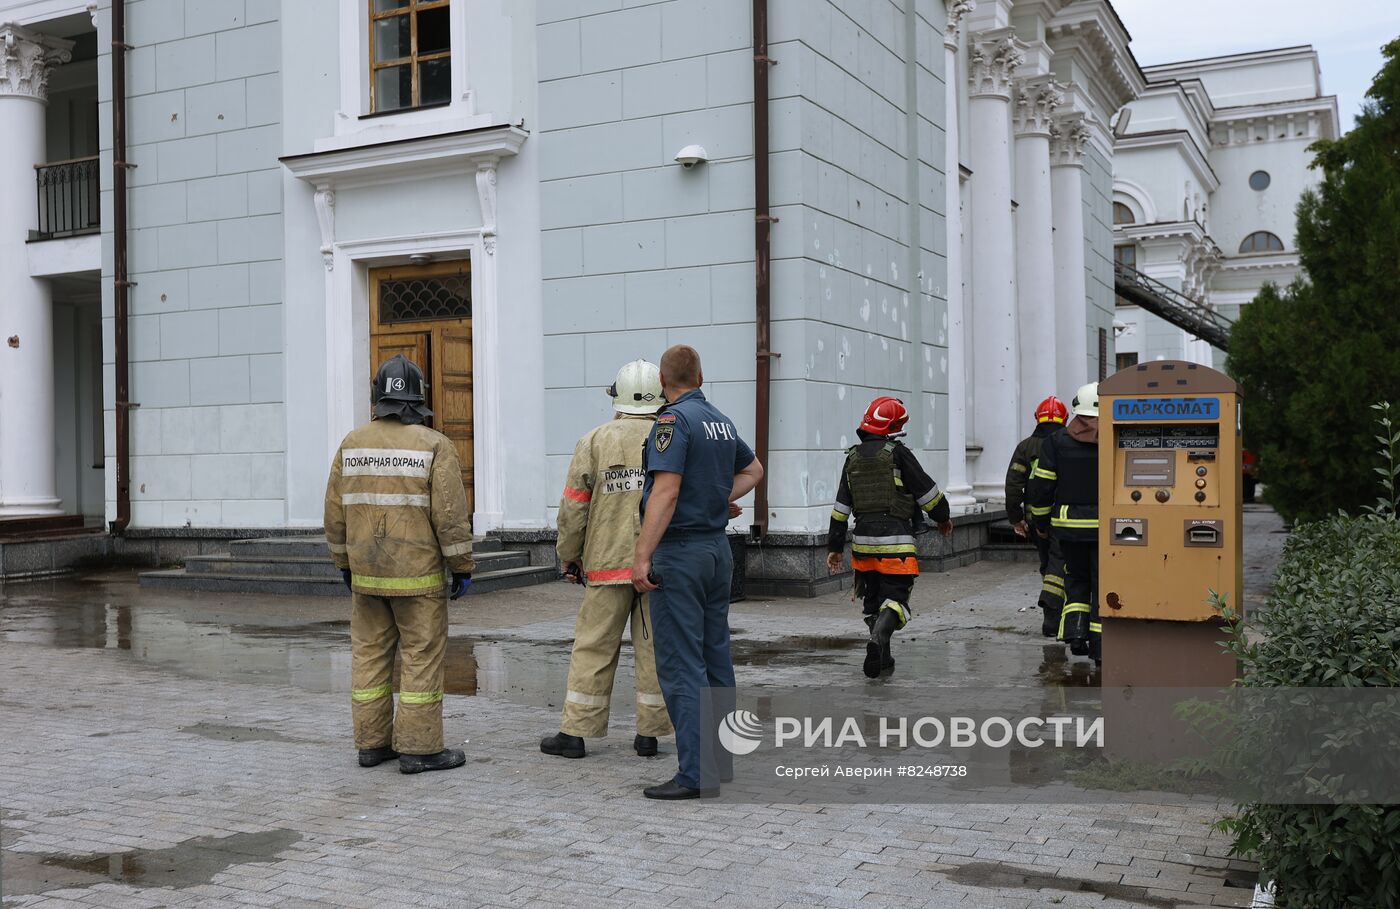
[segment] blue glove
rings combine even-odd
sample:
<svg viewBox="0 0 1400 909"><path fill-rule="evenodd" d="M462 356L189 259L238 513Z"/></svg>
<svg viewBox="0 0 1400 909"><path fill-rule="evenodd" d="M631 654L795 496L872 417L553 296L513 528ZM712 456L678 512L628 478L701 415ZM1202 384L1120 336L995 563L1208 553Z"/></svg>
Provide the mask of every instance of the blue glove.
<svg viewBox="0 0 1400 909"><path fill-rule="evenodd" d="M348 568L340 569L345 586L353 591L352 584L352 571Z"/></svg>
<svg viewBox="0 0 1400 909"><path fill-rule="evenodd" d="M471 577L470 573L453 573L449 599L456 600L465 594L468 590L471 584Z"/></svg>

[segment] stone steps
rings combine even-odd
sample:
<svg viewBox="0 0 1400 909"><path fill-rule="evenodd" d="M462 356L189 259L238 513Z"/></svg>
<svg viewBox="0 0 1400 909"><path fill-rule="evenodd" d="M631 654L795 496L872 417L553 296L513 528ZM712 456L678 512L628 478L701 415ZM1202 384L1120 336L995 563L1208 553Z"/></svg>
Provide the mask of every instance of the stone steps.
<svg viewBox="0 0 1400 909"><path fill-rule="evenodd" d="M1018 537L1008 524L1001 522L990 527L987 542L981 547L981 556L984 560L1001 562L1038 564L1039 558L1038 551L1030 541Z"/></svg>
<svg viewBox="0 0 1400 909"><path fill-rule="evenodd" d="M329 556L323 536L232 540L227 554L189 556L181 569L145 572L140 575L140 584L145 587L226 592L243 592L279 595L312 595L341 596L348 595L340 574ZM484 592L523 587L558 579L554 566L530 566L527 553L505 550L498 539L484 538L474 541L473 551L478 565L473 577L472 591Z"/></svg>

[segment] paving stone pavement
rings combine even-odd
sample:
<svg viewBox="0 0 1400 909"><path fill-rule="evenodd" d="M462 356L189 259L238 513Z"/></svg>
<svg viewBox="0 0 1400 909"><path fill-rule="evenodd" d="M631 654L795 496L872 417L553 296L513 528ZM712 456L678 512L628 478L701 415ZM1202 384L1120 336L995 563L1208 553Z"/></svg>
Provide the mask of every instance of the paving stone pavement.
<svg viewBox="0 0 1400 909"><path fill-rule="evenodd" d="M640 798L640 789L674 772L673 745L651 760L630 754L630 716L615 713L611 738L590 743L590 758L572 762L540 755L537 738L557 728L558 691L547 701L512 694L532 687L531 672L560 689L578 593L562 584L483 596L452 608L452 634L478 641L555 643L538 661L492 666L490 649L478 644L470 695L448 695L445 708L448 741L466 749L468 765L452 772L404 776L391 764L368 770L357 767L349 735L347 605L310 600L141 591L130 575L112 573L83 579L9 586L0 591L0 877L5 907L345 907L684 906L751 907L1149 907L1248 906L1250 890L1224 886L1226 875L1248 876L1253 866L1228 858L1228 842L1209 828L1226 807L1204 798L1181 804L862 805L655 803ZM993 653L1038 652L1037 580L1028 566L983 563L919 581L906 653L949 639ZM845 595L812 600L765 600L735 604L736 641L752 648L797 635L849 639L863 628ZM859 649L824 660L758 660L739 666L739 685L849 683L859 675ZM525 679L519 686L490 682L493 672ZM1012 658L972 670L1002 673ZM949 684L948 680L910 678L906 685ZM630 682L622 682L618 705L630 703Z"/></svg>

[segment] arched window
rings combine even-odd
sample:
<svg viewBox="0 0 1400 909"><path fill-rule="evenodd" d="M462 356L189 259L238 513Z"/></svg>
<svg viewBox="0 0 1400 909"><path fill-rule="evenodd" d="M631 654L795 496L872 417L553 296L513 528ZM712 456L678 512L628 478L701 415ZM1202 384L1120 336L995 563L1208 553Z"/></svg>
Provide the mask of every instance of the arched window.
<svg viewBox="0 0 1400 909"><path fill-rule="evenodd" d="M1242 254L1284 251L1285 247L1280 239L1273 233L1266 231L1257 231L1248 235L1240 244L1239 251Z"/></svg>
<svg viewBox="0 0 1400 909"><path fill-rule="evenodd" d="M1113 202L1113 223L1117 225L1135 224L1135 217L1131 209L1125 204L1121 202Z"/></svg>

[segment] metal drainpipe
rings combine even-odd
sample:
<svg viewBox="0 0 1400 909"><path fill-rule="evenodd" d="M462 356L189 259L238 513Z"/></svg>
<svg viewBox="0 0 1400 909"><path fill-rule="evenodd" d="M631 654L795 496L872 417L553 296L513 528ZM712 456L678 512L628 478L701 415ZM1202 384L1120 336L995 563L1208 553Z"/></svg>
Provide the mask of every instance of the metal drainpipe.
<svg viewBox="0 0 1400 909"><path fill-rule="evenodd" d="M769 213L769 67L777 63L768 56L768 0L752 0L753 56L754 60L753 103L755 188L755 269L756 281L755 312L756 336L755 453L766 472L755 489L754 521L750 529L751 538L761 541L766 536L769 519L768 503L770 382L772 359L780 355L770 351L770 226L778 220Z"/></svg>
<svg viewBox="0 0 1400 909"><path fill-rule="evenodd" d="M121 534L129 525L131 516L129 430L129 381L128 308L130 283L128 270L127 203L126 118L126 53L131 47L126 43L124 0L112 0L111 13L112 53L113 226L114 260L114 313L116 516L110 527L112 534Z"/></svg>

